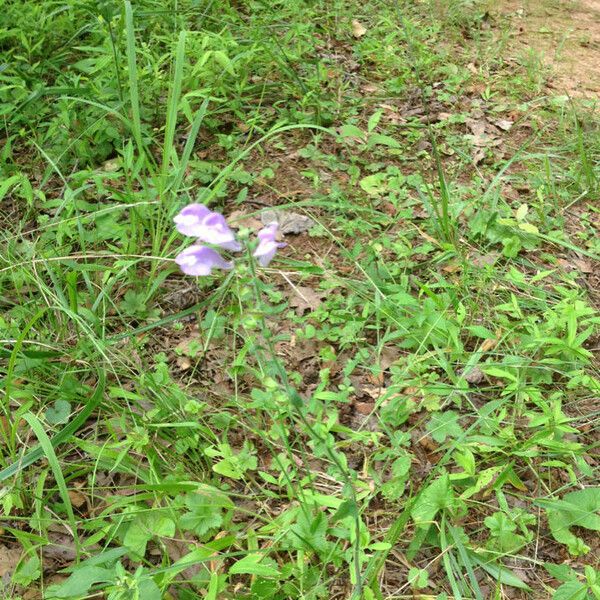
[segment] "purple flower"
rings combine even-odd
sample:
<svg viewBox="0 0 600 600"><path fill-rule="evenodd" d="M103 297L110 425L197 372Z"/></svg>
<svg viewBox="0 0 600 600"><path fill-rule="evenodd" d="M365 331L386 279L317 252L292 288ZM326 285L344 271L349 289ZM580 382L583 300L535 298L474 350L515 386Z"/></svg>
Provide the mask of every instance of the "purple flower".
<svg viewBox="0 0 600 600"><path fill-rule="evenodd" d="M192 245L184 250L176 256L175 261L180 267L183 272L188 275L199 276L203 276L210 275L213 268L230 269L233 267L232 263L223 259L218 252L208 247L197 245Z"/></svg>
<svg viewBox="0 0 600 600"><path fill-rule="evenodd" d="M276 253L277 249L285 247L286 243L280 243L276 241L278 226L278 222L273 222L258 232L259 243L253 255L256 257L260 265L264 267L270 263Z"/></svg>
<svg viewBox="0 0 600 600"><path fill-rule="evenodd" d="M201 204L191 204L181 210L179 214L175 216L174 221L179 232L187 236L196 237L203 242L215 245L228 250L235 251L241 250L241 244L235 240L234 233L227 224L225 219L221 214L211 211L205 206Z"/></svg>

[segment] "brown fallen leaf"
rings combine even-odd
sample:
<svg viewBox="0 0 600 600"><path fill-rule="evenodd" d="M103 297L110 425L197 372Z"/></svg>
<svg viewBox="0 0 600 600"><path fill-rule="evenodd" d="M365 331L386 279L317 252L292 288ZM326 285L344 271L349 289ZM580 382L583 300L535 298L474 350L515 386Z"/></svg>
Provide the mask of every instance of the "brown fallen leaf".
<svg viewBox="0 0 600 600"><path fill-rule="evenodd" d="M367 30L357 19L353 19L352 22L352 32L354 37L358 39L359 38L363 37L367 32Z"/></svg>
<svg viewBox="0 0 600 600"><path fill-rule="evenodd" d="M290 296L290 307L296 308L296 314L300 316L304 315L306 311L314 311L319 307L326 294L323 292L316 291L312 288L307 286L295 286L291 289Z"/></svg>
<svg viewBox="0 0 600 600"><path fill-rule="evenodd" d="M493 122L495 126L504 131L509 131L512 127L514 123L513 121L506 119L500 119L493 121Z"/></svg>
<svg viewBox="0 0 600 600"><path fill-rule="evenodd" d="M75 490L69 490L68 495L71 501L71 504L76 508L81 508L85 504L87 500L85 495L79 491Z"/></svg>
<svg viewBox="0 0 600 600"><path fill-rule="evenodd" d="M0 577L2 577L13 572L19 562L21 555L21 550L16 547L8 547L4 545L0 545Z"/></svg>
<svg viewBox="0 0 600 600"><path fill-rule="evenodd" d="M231 226L237 229L244 227L256 232L263 228L263 224L260 219L256 216L250 215L241 210L237 210L232 212L229 216L228 220L231 224Z"/></svg>
<svg viewBox="0 0 600 600"><path fill-rule="evenodd" d="M282 234L299 234L310 230L316 224L309 216L294 212L282 210L264 210L260 217L263 225L267 225L276 221L279 225L279 229Z"/></svg>
<svg viewBox="0 0 600 600"><path fill-rule="evenodd" d="M478 384L483 380L484 376L483 371L479 367L475 366L475 367L471 369L463 375L465 381L471 384Z"/></svg>

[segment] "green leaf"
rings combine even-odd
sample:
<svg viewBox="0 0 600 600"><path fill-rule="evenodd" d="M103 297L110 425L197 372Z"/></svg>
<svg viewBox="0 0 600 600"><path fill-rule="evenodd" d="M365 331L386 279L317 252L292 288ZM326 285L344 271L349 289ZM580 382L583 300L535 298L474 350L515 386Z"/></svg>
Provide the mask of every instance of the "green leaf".
<svg viewBox="0 0 600 600"><path fill-rule="evenodd" d="M221 494L210 496L198 493L186 495L185 503L189 511L182 516L180 520L180 525L184 530L193 531L200 537L204 536L210 531L219 527L223 521L222 509L223 505Z"/></svg>
<svg viewBox="0 0 600 600"><path fill-rule="evenodd" d="M517 210L515 216L517 220L518 221L522 221L527 215L529 211L529 208L527 204L521 204Z"/></svg>
<svg viewBox="0 0 600 600"><path fill-rule="evenodd" d="M236 74L234 66L232 62L225 52L218 50L212 52L212 54L216 62L228 73L233 76L237 75Z"/></svg>
<svg viewBox="0 0 600 600"><path fill-rule="evenodd" d="M71 411L71 404L65 400L56 400L51 407L46 410L44 417L47 423L53 425L62 424L68 422Z"/></svg>
<svg viewBox="0 0 600 600"><path fill-rule="evenodd" d="M586 584L577 580L573 580L563 584L558 588L557 588L552 597L552 600L586 600L588 597L588 589Z"/></svg>
<svg viewBox="0 0 600 600"><path fill-rule="evenodd" d="M538 227L532 224L523 222L524 223L519 223L518 228L527 233L535 235L540 233Z"/></svg>
<svg viewBox="0 0 600 600"><path fill-rule="evenodd" d="M425 569L421 569L414 567L410 567L408 575L408 582L410 586L416 589L421 589L426 588L429 584L428 575L428 571Z"/></svg>
<svg viewBox="0 0 600 600"><path fill-rule="evenodd" d="M383 173L378 173L371 175L367 176L361 179L359 183L360 187L369 195L381 195L387 191L387 176Z"/></svg>
<svg viewBox="0 0 600 600"><path fill-rule="evenodd" d="M383 110L378 110L369 118L367 128L369 133L370 133L376 128L380 121L383 114Z"/></svg>
<svg viewBox="0 0 600 600"><path fill-rule="evenodd" d="M451 506L453 502L453 494L448 475L449 474L445 473L429 485L420 495L411 511L411 515L417 526L429 526L437 514L440 510Z"/></svg>
<svg viewBox="0 0 600 600"><path fill-rule="evenodd" d="M399 141L387 135L374 133L369 136L368 145L369 148L378 145L386 146L392 148L398 149L402 147Z"/></svg>
<svg viewBox="0 0 600 600"><path fill-rule="evenodd" d="M27 559L19 563L19 564L12 576L12 582L18 585L27 586L37 579L41 576L41 571L40 569L41 565L40 560L36 553L34 554Z"/></svg>
<svg viewBox="0 0 600 600"><path fill-rule="evenodd" d="M469 557L495 579L499 582L519 589L530 590L530 587L526 584L514 573L509 569L492 561L486 560L481 557L476 553L470 550L467 550Z"/></svg>
<svg viewBox="0 0 600 600"><path fill-rule="evenodd" d="M147 542L154 537L173 537L175 534L175 524L173 520L158 513L146 513L140 515L131 522L123 539L123 545L127 547L130 551L141 557L145 556Z"/></svg>
<svg viewBox="0 0 600 600"><path fill-rule="evenodd" d="M344 124L340 129L340 135L345 138L357 138L360 140L364 140L366 136L364 131L352 124Z"/></svg>
<svg viewBox="0 0 600 600"><path fill-rule="evenodd" d="M250 554L238 561L229 569L229 574L245 574L254 575L262 577L278 577L281 572L277 569L275 561L258 553Z"/></svg>
<svg viewBox="0 0 600 600"><path fill-rule="evenodd" d="M439 443L443 443L447 437L451 437L455 438L460 436L464 432L458 422L459 416L457 412L451 410L434 414L427 425L427 429L430 433L432 438Z"/></svg>
<svg viewBox="0 0 600 600"><path fill-rule="evenodd" d="M45 597L49 600L56 598L80 598L88 593L89 590L94 584L111 582L114 578L114 571L111 569L107 569L95 566L87 566L76 570L69 578L57 586L48 589Z"/></svg>
<svg viewBox="0 0 600 600"><path fill-rule="evenodd" d="M329 545L326 538L326 534L328 525L325 513L321 511L317 511L315 515L309 507L305 507L298 511L296 522L290 529L292 536L292 542L295 548L306 550L312 550L317 552L326 551Z"/></svg>
<svg viewBox="0 0 600 600"><path fill-rule="evenodd" d="M549 528L555 540L568 546L569 552L576 556L588 553L589 548L583 540L570 531L571 527L576 526L585 528L595 531L600 531L600 515L596 514L600 511L600 487L592 487L566 494L562 500L537 500L536 504L546 508Z"/></svg>
<svg viewBox="0 0 600 600"><path fill-rule="evenodd" d="M151 577L142 580L139 584L139 598L145 600L162 600L164 597L160 589Z"/></svg>
<svg viewBox="0 0 600 600"><path fill-rule="evenodd" d="M577 574L572 568L565 564L544 563L544 567L549 574L554 578L560 581L565 582L575 579L577 579Z"/></svg>

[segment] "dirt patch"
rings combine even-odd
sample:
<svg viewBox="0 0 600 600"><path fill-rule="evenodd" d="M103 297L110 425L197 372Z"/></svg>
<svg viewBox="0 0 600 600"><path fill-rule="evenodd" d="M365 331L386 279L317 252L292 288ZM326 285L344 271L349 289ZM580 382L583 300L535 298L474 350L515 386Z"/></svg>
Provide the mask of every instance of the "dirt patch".
<svg viewBox="0 0 600 600"><path fill-rule="evenodd" d="M511 45L516 52L522 55L532 50L539 56L543 64L549 68L550 73L547 86L558 93L576 97L595 98L600 90L600 0L505 0L501 5L499 10L502 15L510 18L513 32Z"/></svg>

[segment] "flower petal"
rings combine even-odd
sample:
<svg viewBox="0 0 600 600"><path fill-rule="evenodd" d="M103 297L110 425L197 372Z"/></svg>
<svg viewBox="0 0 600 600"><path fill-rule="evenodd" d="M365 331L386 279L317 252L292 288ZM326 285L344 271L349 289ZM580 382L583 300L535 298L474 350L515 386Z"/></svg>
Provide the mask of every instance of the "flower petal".
<svg viewBox="0 0 600 600"><path fill-rule="evenodd" d="M203 226L202 225L204 219L212 212L204 205L195 203L184 207L174 218L177 230L184 235L196 237L198 236L198 231L202 231Z"/></svg>
<svg viewBox="0 0 600 600"><path fill-rule="evenodd" d="M272 260L276 253L277 249L285 247L286 243L280 243L276 241L278 225L275 221L258 232L259 243L255 250L253 255L261 266L266 267Z"/></svg>
<svg viewBox="0 0 600 600"><path fill-rule="evenodd" d="M180 267L185 274L196 276L203 276L210 275L213 268L231 269L233 266L231 262L224 260L218 252L205 246L193 245L184 250L176 256L175 261Z"/></svg>
<svg viewBox="0 0 600 600"><path fill-rule="evenodd" d="M223 215L215 212L212 212L203 219L202 226L196 234L199 239L204 242L213 244L229 250L236 251L241 250L241 244L235 240L235 234L229 227Z"/></svg>

